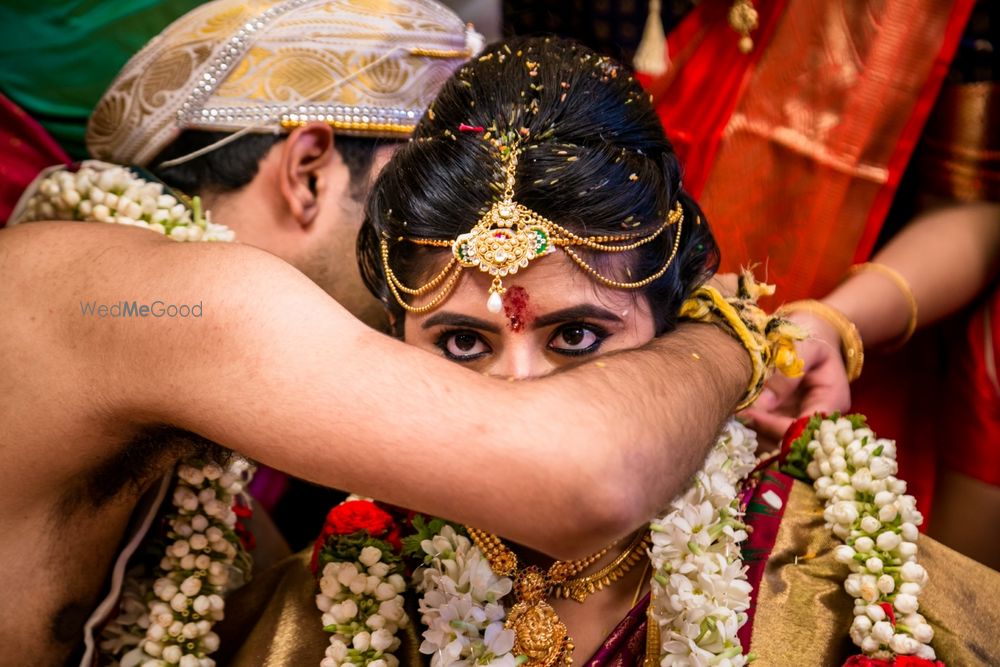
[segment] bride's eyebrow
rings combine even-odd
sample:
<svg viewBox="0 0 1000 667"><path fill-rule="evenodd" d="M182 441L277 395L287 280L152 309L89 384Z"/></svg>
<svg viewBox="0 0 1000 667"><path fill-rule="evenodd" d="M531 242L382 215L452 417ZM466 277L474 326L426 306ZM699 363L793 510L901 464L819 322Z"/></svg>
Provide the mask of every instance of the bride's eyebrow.
<svg viewBox="0 0 1000 667"><path fill-rule="evenodd" d="M442 325L474 329L480 330L495 334L500 332L500 327L495 324L482 319L448 311L442 311L434 314L427 318L421 325L421 329L428 329L435 326Z"/></svg>
<svg viewBox="0 0 1000 667"><path fill-rule="evenodd" d="M623 319L612 311L593 304L583 304L555 311L537 317L532 324L533 328L540 328L568 321L584 319L593 319L619 323L623 323Z"/></svg>

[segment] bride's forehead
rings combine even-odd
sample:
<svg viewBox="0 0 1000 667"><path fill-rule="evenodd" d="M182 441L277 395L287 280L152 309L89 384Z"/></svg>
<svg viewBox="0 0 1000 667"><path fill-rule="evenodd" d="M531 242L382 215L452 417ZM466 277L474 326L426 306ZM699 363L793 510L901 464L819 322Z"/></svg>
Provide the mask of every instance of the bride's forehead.
<svg viewBox="0 0 1000 667"><path fill-rule="evenodd" d="M599 304L606 308L628 308L634 301L636 294L629 290L612 289L596 282L560 250L550 255L535 260L527 267L503 279L504 288L519 300L529 300L535 313L552 311L586 303ZM456 300L481 303L483 311L494 276L477 270L467 270L468 275L463 278L450 298L453 310Z"/></svg>

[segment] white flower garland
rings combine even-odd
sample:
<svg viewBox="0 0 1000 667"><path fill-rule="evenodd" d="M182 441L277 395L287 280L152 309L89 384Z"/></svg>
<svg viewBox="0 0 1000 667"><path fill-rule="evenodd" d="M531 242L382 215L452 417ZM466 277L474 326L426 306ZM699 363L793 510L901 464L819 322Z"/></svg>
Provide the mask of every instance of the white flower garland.
<svg viewBox="0 0 1000 667"><path fill-rule="evenodd" d="M402 595L406 588L405 579L383 560L382 550L374 546L364 546L356 562L332 562L325 565L319 582L320 592L316 596L316 606L321 611L324 629L333 633L320 667L398 667L399 661L393 653L401 644L396 632L408 623Z"/></svg>
<svg viewBox="0 0 1000 667"><path fill-rule="evenodd" d="M514 632L503 627L506 613L501 600L512 591L513 581L509 578L496 575L479 549L466 536L458 534L452 526L446 525L432 538L421 542L426 565L417 569L413 578L416 589L421 593L418 609L425 627L420 652L431 656L431 667L444 667L458 663L465 665L490 665L494 667L515 667L517 661L511 652L514 644Z"/></svg>
<svg viewBox="0 0 1000 667"><path fill-rule="evenodd" d="M243 584L250 572L250 561L234 530L237 520L232 506L243 493L254 468L244 459L236 458L224 468L213 462L197 466L186 463L179 464L171 502L174 509L164 517L170 527L167 537L173 541L166 547L164 556L147 577L141 568L129 572L117 616L102 631L101 649L108 664L124 667L165 667L170 664L185 667L213 667L216 662L207 656L218 649L220 639L211 629L224 615L224 595Z"/></svg>
<svg viewBox="0 0 1000 667"><path fill-rule="evenodd" d="M169 527L168 537L173 540L151 574L141 564L127 573L117 614L102 630L100 645L104 660L110 665L152 667L214 667L215 662L207 656L218 649L220 639L211 629L224 616L224 594L244 584L250 573L250 559L234 530L238 518L232 509L237 499L250 505L244 491L253 474L253 466L243 459L236 457L224 468L213 462L180 462L171 500L174 510L163 517ZM75 172L59 166L45 171L24 193L8 224L45 220L75 220L130 225L158 232L178 241L233 241L234 233L226 226L211 223L209 211L201 212L199 197L193 197L191 208L167 192L163 184L150 181L121 166L98 161L84 161Z"/></svg>
<svg viewBox="0 0 1000 667"><path fill-rule="evenodd" d="M730 421L725 427L701 469L695 476L686 492L672 501L667 512L651 523L653 545L649 551L653 567L651 604L653 617L659 625L661 665L667 667L708 664L741 667L747 663L737 636L739 629L747 622L751 588L738 544L748 538L738 500L739 483L755 468L756 434L736 421Z"/></svg>
<svg viewBox="0 0 1000 667"><path fill-rule="evenodd" d="M930 660L935 659L935 652L929 644L933 637L933 630L919 610L918 597L928 581L927 571L916 562L918 529L923 520L913 497L906 494L906 483L897 478L896 447L893 441L876 437L868 427L857 427L847 418L822 420L805 449L813 457L806 467L817 494L825 503L824 518L834 533L846 543L835 549L835 559L851 568L843 588L855 599L854 620L850 630L851 639L870 657L886 659L897 655L911 655Z"/></svg>
<svg viewBox="0 0 1000 667"><path fill-rule="evenodd" d="M804 466L820 498L826 502L825 517L831 530L847 543L836 548L834 557L851 568L844 587L856 600L850 637L866 654L877 659L910 654L933 661L932 628L918 611L917 598L929 579L924 568L916 563L916 540L922 519L912 496L905 495L905 483L896 478L895 442L875 438L871 430L843 418L821 420L805 450L813 459ZM652 614L660 629L660 664L664 667L702 666L743 667L752 659L743 653L737 634L747 621L751 590L739 546L747 537L738 498L741 483L755 468L756 433L733 420L727 424L687 491L673 501L666 513L651 522ZM515 667L512 631L505 629L504 597L511 592L512 580L496 576L477 547L445 523L436 534L420 543L426 563L414 572L413 585L420 594L419 610L425 629L420 651L431 656L431 667L482 665Z"/></svg>
<svg viewBox="0 0 1000 667"><path fill-rule="evenodd" d="M653 565L653 613L661 627L661 665L715 664L736 667L746 664L736 633L746 621L750 589L738 544L746 538L738 503L738 485L755 467L756 434L735 421L729 422L686 493L674 500L669 511L651 524L653 544L650 554ZM511 652L514 641L513 632L503 628L506 615L502 600L512 589L512 580L495 575L478 548L447 524L436 536L421 543L428 565L415 571L414 584L421 593L419 608L425 627L420 651L431 656L431 667L474 664L513 667L518 662Z"/></svg>
<svg viewBox="0 0 1000 667"><path fill-rule="evenodd" d="M142 178L124 167L94 160L83 162L77 171L73 172L61 167L48 171L33 183L18 205L8 224L41 220L74 220L123 224L152 230L179 241L233 241L235 235L228 227L212 223L208 210L202 215L199 198L194 197L190 208L166 191L163 184Z"/></svg>

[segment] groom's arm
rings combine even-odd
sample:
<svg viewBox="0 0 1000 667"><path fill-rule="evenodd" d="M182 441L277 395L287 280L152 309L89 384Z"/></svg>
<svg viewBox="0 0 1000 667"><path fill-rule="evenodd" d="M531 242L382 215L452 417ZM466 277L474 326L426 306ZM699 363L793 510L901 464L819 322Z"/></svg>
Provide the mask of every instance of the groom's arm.
<svg viewBox="0 0 1000 667"><path fill-rule="evenodd" d="M481 526L557 556L578 556L646 521L681 488L740 395L750 372L745 353L724 334L710 327L691 324L644 349L619 353L549 378L513 383L487 378L367 329L292 267L266 253L241 245L178 244L142 231L75 223L27 225L0 233L1 363L12 369L0 418L12 417L0 444L14 465L31 465L44 458L69 470L92 459L99 444L85 435L120 430L126 425L167 424L185 428L267 464L305 478ZM131 300L203 305L201 318L104 318L84 315L81 304Z"/></svg>

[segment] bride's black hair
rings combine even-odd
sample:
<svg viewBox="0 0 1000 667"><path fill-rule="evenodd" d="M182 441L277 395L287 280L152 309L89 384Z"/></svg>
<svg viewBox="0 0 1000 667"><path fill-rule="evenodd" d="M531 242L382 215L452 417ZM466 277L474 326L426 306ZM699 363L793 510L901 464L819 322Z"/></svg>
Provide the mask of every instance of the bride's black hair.
<svg viewBox="0 0 1000 667"><path fill-rule="evenodd" d="M452 239L470 230L501 194L504 180L500 152L485 137L487 132L520 151L513 199L581 236L648 234L658 229L677 200L683 206L684 222L677 256L664 276L638 291L649 300L657 334L673 329L681 302L718 268L719 252L700 207L681 188L681 167L646 93L627 68L575 42L563 38L520 38L492 45L454 74L417 126L413 140L400 149L380 175L368 203L366 219L358 239L359 262L366 285L390 310L400 328L404 313L388 289L380 252L380 240L389 240L392 270L411 287L422 283L438 264L426 261L441 250L397 241L401 238ZM658 272L669 256L677 229L676 224L638 249L619 255L574 248L603 274L620 281L636 281Z"/></svg>

